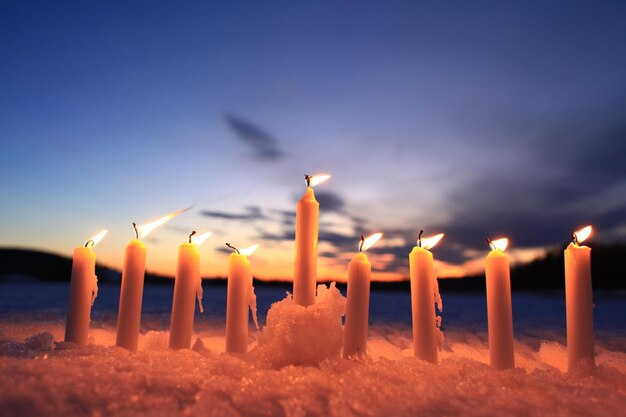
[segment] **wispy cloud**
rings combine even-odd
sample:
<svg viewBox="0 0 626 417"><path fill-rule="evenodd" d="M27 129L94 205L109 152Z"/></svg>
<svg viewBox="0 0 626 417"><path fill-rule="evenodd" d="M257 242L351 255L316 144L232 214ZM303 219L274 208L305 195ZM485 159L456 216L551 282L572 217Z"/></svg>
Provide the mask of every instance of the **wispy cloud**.
<svg viewBox="0 0 626 417"><path fill-rule="evenodd" d="M201 215L209 217L227 220L242 221L248 222L267 219L267 218L260 208L257 206L247 206L244 213L234 213L221 211L205 210L201 211Z"/></svg>
<svg viewBox="0 0 626 417"><path fill-rule="evenodd" d="M252 123L232 114L228 113L223 115L228 125L242 142L248 146L253 153L252 155L255 160L262 162L272 162L283 158L285 154L279 147L278 141L266 131Z"/></svg>

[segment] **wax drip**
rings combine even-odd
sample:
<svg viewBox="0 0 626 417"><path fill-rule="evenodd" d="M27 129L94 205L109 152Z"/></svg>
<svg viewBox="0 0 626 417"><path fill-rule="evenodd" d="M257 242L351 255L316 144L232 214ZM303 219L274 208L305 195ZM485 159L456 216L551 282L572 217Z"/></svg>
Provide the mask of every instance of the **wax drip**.
<svg viewBox="0 0 626 417"><path fill-rule="evenodd" d="M92 291L91 304L93 307L94 302L98 295L98 280L96 275L94 274L93 284Z"/></svg>
<svg viewBox="0 0 626 417"><path fill-rule="evenodd" d="M435 304L440 313L443 311L443 305L442 298L439 291L438 279L435 273L433 273L433 285ZM442 318L443 317L436 315L435 319L435 323L437 334L437 338L438 346L439 350L443 350L444 334L441 330Z"/></svg>
<svg viewBox="0 0 626 417"><path fill-rule="evenodd" d="M202 278L200 277L198 281L198 284L196 290L196 297L197 299L200 312L203 313L204 311L202 301L203 297Z"/></svg>
<svg viewBox="0 0 626 417"><path fill-rule="evenodd" d="M252 278L251 276L250 282L250 286L248 302L253 318L253 321L257 330L259 330L259 327L257 315L257 300L256 295L254 291L254 287L253 285Z"/></svg>

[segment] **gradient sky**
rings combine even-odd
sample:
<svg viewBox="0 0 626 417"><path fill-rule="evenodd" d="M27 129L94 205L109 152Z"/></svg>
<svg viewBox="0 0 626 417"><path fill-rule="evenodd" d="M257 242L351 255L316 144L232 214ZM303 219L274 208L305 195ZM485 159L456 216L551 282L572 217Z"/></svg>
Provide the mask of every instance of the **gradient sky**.
<svg viewBox="0 0 626 417"><path fill-rule="evenodd" d="M252 259L255 276L289 279L292 271L294 203L304 190L303 173L329 172L334 178L317 188L321 207L320 278L343 279L362 232L385 231L385 238L371 251L377 279L400 278L408 273L407 255L422 227L427 235L445 232L446 237L435 251L441 276L478 272L487 249L482 236L510 236L514 260L525 261L567 241L571 231L591 222L596 228L596 242L626 239L626 2L611 2L389 2L54 2L4 1L0 7L0 192L0 245L39 248L64 254L104 227L111 232L96 248L99 262L120 268L124 245L133 235L131 222L143 223L183 207L194 207L148 237L148 269L170 275L175 272L176 248L192 229L215 232L202 248L202 274L209 276L226 274L224 243L262 245Z"/></svg>

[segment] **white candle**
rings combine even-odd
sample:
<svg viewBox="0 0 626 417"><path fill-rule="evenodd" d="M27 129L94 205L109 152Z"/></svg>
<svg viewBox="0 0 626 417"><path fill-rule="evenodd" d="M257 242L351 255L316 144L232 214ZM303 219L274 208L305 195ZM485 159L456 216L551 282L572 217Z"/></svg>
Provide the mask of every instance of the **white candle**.
<svg viewBox="0 0 626 417"><path fill-rule="evenodd" d="M65 335L65 341L83 345L87 345L90 320L91 309L93 302L97 296L97 278L95 274L95 268L96 258L92 249L106 234L108 230L104 230L90 239L82 246L75 248L73 256L69 303L68 308Z"/></svg>
<svg viewBox="0 0 626 417"><path fill-rule="evenodd" d="M508 256L504 252L508 244L508 238L489 241L492 250L487 256L485 265L488 320L489 354L491 367L497 369L515 368L514 355L513 329L510 278L510 268Z"/></svg>
<svg viewBox="0 0 626 417"><path fill-rule="evenodd" d="M248 347L249 315L248 311L253 293L252 282L252 276L250 270L250 263L246 257L250 255L258 248L258 244L246 249L238 250L227 243L235 252L229 255L228 260L227 306L226 317L226 341L225 352L230 353L246 354Z"/></svg>
<svg viewBox="0 0 626 417"><path fill-rule="evenodd" d="M150 232L187 209L174 212L154 222L139 227L134 223L136 238L130 241L126 248L122 276L117 326L116 345L134 352L137 351L141 317L141 312L146 260L146 247L139 239L147 236Z"/></svg>
<svg viewBox="0 0 626 417"><path fill-rule="evenodd" d="M439 347L437 320L435 312L435 292L436 278L432 253L428 250L435 246L444 235L440 234L430 238L421 238L422 231L420 234L420 239L409 255L410 265L410 274L412 309L413 334L414 352L415 356L423 360L437 364Z"/></svg>
<svg viewBox="0 0 626 417"><path fill-rule="evenodd" d="M344 334L344 345L343 354L344 358L359 356L366 353L368 329L370 284L371 272L371 265L367 257L364 252L382 237L382 233L377 233L366 238L362 236L359 251L350 262L348 274L347 297L346 316Z"/></svg>
<svg viewBox="0 0 626 417"><path fill-rule="evenodd" d="M312 176L306 175L305 178L307 182L307 190L297 204L296 213L296 227L295 242L296 246L295 263L295 272L293 290L295 303L306 307L315 303L316 289L317 260L319 204L315 198L315 195L312 187L329 178L329 175L318 175Z"/></svg>
<svg viewBox="0 0 626 417"><path fill-rule="evenodd" d="M201 300L202 296L202 282L200 272L200 258L198 246L206 240L211 234L210 232L195 236L196 232L194 230L189 237L189 241L184 243L179 246L177 269L175 280L169 338L169 347L172 349L189 349L191 346L196 298L198 299L200 311L203 312Z"/></svg>
<svg viewBox="0 0 626 417"><path fill-rule="evenodd" d="M569 244L564 253L565 259L566 318L567 322L567 337L568 369L573 370L582 359L594 364L594 336L592 288L590 258L591 250L588 246L579 246L592 232L591 225L573 233L573 242Z"/></svg>

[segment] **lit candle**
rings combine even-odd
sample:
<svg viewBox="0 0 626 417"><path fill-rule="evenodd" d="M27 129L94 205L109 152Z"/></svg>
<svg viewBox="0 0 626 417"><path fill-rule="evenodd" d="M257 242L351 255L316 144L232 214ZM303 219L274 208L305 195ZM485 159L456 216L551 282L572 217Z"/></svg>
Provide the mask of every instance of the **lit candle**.
<svg viewBox="0 0 626 417"><path fill-rule="evenodd" d="M594 364L594 338L591 270L590 261L591 249L586 246L579 246L592 232L591 225L573 233L573 239L564 252L565 260L566 317L567 325L567 337L568 369L574 369L580 360L585 360Z"/></svg>
<svg viewBox="0 0 626 417"><path fill-rule="evenodd" d="M508 239L503 238L493 241L486 239L492 249L488 255L485 262L488 321L489 354L491 367L497 369L515 368L514 355L513 329L510 278L510 268L508 256L504 252L508 244Z"/></svg>
<svg viewBox="0 0 626 417"><path fill-rule="evenodd" d="M409 255L412 311L414 354L420 359L434 363L438 362L439 340L438 318L435 313L435 302L438 301L440 311L441 307L438 294L433 256L430 250L443 238L444 234L439 234L429 238L421 238L422 232L420 231L418 242Z"/></svg>
<svg viewBox="0 0 626 417"><path fill-rule="evenodd" d="M108 230L103 231L86 241L85 245L75 248L73 256L70 289L70 293L65 334L65 341L83 345L87 345L91 308L97 295L97 278L95 274L95 267L96 259L92 247L96 245L106 234Z"/></svg>
<svg viewBox="0 0 626 417"><path fill-rule="evenodd" d="M369 305L371 265L367 257L364 252L382 237L382 233L376 233L366 238L362 235L359 247L359 253L354 256L349 265L348 276L346 314L344 334L344 343L343 354L344 358L359 356L366 353L368 329Z"/></svg>
<svg viewBox="0 0 626 417"><path fill-rule="evenodd" d="M146 252L146 247L139 239L147 236L150 232L186 210L178 210L156 221L139 227L134 223L136 238L131 240L126 248L122 276L117 326L116 345L134 352L137 351L140 326L143 289L144 283Z"/></svg>
<svg viewBox="0 0 626 417"><path fill-rule="evenodd" d="M169 347L173 349L189 349L191 345L196 298L198 300L200 311L203 312L202 301L202 282L200 272L200 266L198 246L204 242L211 235L210 231L197 236L194 230L189 237L189 241L184 243L179 246L177 269L175 280L169 339Z"/></svg>
<svg viewBox="0 0 626 417"><path fill-rule="evenodd" d="M313 187L329 178L329 175L314 175L316 176L305 175L307 186L307 190L297 204L296 215L296 232L295 237L296 245L295 272L293 289L294 295L294 302L299 305L308 306L315 303L316 289L318 230L319 204L315 198Z"/></svg>
<svg viewBox="0 0 626 417"><path fill-rule="evenodd" d="M247 352L248 344L249 316L248 311L253 296L252 277L250 270L250 263L246 257L250 255L257 249L259 245L255 245L245 249L239 250L227 243L226 245L235 251L229 255L228 263L227 303L226 320L226 342L225 351L228 353L238 353L243 354Z"/></svg>

